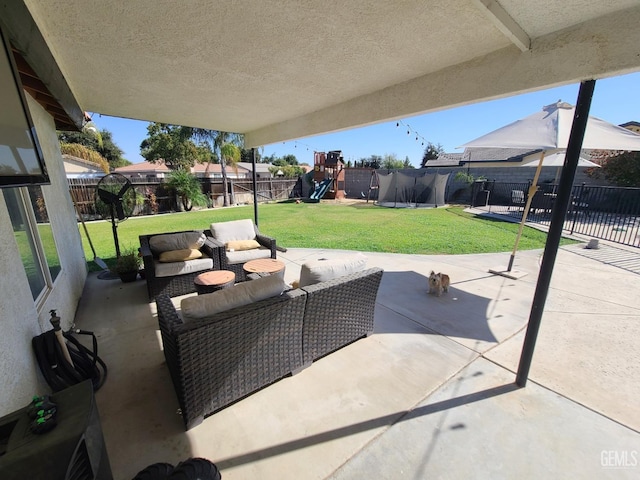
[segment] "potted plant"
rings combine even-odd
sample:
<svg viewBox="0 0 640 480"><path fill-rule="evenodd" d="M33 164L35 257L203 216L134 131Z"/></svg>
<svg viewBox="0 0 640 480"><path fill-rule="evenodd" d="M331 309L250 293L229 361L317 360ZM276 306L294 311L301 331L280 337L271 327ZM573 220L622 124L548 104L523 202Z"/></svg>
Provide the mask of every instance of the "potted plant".
<svg viewBox="0 0 640 480"><path fill-rule="evenodd" d="M120 253L122 254L117 258L116 263L115 271L123 282L132 282L136 280L138 274L140 263L138 252L134 249L128 249Z"/></svg>

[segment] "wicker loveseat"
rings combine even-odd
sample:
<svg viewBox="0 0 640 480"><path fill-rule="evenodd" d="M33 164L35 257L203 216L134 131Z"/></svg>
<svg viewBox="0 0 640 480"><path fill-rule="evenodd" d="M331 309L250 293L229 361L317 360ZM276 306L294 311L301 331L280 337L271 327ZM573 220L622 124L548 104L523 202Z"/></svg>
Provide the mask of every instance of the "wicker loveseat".
<svg viewBox="0 0 640 480"><path fill-rule="evenodd" d="M220 269L219 254L214 246L202 231L183 231L139 236L140 248L140 255L142 255L149 300L153 300L158 295L165 294L173 297L195 292L194 280L196 276L205 271ZM178 260L174 262L160 262L160 256L162 252L154 248L154 244L158 245L160 240L165 240L170 247L164 248L184 248L193 247L201 252L201 258L190 260ZM196 241L192 239L202 236L202 241ZM170 238L175 237L176 241Z"/></svg>
<svg viewBox="0 0 640 480"><path fill-rule="evenodd" d="M377 267L316 284L285 291L280 295L213 314L205 318L183 322L169 296L163 295L156 298L159 325L162 335L164 353L178 399L186 429L196 426L207 416L284 377L310 365L312 361L373 332L375 300L383 271ZM241 287L242 285L199 297L216 296ZM267 276L244 284L272 281Z"/></svg>

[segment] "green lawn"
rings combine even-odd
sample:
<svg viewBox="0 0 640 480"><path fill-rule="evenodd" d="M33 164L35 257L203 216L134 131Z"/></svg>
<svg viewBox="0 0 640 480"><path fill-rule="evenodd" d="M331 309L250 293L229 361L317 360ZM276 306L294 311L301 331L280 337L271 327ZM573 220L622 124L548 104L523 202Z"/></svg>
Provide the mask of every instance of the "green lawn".
<svg viewBox="0 0 640 480"><path fill-rule="evenodd" d="M261 233L277 238L278 245L285 247L342 249L376 252L419 254L458 254L508 252L512 250L518 228L517 224L484 218L464 212L462 207L427 209L395 209L376 207L371 204L347 205L323 203L278 203L259 205L259 221ZM139 246L138 235L145 234L209 228L209 223L253 217L253 205L132 218L120 223L118 228L121 250ZM110 222L99 221L86 223L97 254L109 264L114 260L115 250ZM547 234L525 226L519 246L521 250L543 248ZM81 230L85 252L89 260L94 258L83 231ZM564 244L572 241L563 239Z"/></svg>

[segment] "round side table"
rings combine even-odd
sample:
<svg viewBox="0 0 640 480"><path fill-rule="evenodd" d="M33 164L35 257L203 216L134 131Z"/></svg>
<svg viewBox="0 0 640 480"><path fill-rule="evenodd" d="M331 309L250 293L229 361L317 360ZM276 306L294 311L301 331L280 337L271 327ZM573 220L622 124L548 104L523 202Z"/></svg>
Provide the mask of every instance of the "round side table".
<svg viewBox="0 0 640 480"><path fill-rule="evenodd" d="M248 278L250 274L257 274L261 276L277 274L284 279L285 266L284 262L270 258L265 258L263 259L250 260L243 265L243 269Z"/></svg>
<svg viewBox="0 0 640 480"><path fill-rule="evenodd" d="M217 270L203 273L195 277L194 281L195 289L198 294L203 294L210 293L233 286L235 282L235 273L227 270Z"/></svg>

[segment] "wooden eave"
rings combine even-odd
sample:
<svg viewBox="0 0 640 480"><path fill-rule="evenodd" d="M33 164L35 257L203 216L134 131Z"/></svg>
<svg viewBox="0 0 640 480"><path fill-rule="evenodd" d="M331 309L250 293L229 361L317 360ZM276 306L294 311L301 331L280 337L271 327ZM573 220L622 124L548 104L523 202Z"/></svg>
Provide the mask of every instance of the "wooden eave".
<svg viewBox="0 0 640 480"><path fill-rule="evenodd" d="M67 113L53 96L45 85L20 53L19 51L12 47L12 51L21 81L24 90L28 93L53 117L55 124L57 130L70 130L77 131L78 128Z"/></svg>

